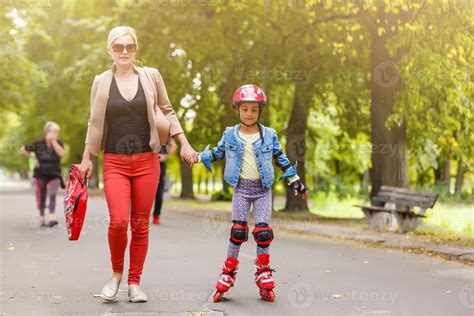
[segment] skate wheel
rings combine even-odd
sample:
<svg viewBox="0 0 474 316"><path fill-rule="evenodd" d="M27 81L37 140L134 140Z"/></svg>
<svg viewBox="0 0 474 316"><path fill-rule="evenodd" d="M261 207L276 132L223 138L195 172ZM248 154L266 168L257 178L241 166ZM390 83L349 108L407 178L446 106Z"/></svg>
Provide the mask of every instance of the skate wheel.
<svg viewBox="0 0 474 316"><path fill-rule="evenodd" d="M217 291L216 291L213 297L213 302L215 303L219 302L221 298L223 293L221 293Z"/></svg>
<svg viewBox="0 0 474 316"><path fill-rule="evenodd" d="M272 290L266 291L268 290L260 290L260 294L262 299L268 301L273 302L275 299L275 295L273 291Z"/></svg>

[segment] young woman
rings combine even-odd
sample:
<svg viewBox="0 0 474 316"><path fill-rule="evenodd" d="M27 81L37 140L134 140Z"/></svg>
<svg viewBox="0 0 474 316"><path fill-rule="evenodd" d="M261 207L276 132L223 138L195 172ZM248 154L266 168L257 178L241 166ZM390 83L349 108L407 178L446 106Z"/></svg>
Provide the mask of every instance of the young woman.
<svg viewBox="0 0 474 316"><path fill-rule="evenodd" d="M189 144L184 134L175 112L169 100L164 82L157 69L136 67L133 63L139 46L135 30L128 26L120 26L112 29L108 35L107 46L110 55L114 62L112 68L95 77L91 92L91 112L81 167L81 175L90 176L92 169L91 155L98 155L101 149L105 151L103 165L104 187L110 218L108 239L111 256L113 275L102 289L102 297L106 300L116 300L124 268L124 257L127 244L127 230L130 223L132 233L130 245L130 267L128 273L128 293L130 302L144 302L148 299L139 286L148 246L150 212L157 188L160 174L160 167L157 155L160 148L160 140L155 124L155 96L161 110L170 122L170 135L181 143L181 158L190 163L194 158L195 152ZM160 79L155 82L148 78L153 77Z"/></svg>

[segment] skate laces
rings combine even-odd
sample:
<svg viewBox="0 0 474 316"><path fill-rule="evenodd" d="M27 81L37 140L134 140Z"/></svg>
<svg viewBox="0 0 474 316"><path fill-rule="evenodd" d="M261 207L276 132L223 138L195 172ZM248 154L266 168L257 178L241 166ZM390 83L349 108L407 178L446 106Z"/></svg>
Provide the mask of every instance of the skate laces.
<svg viewBox="0 0 474 316"><path fill-rule="evenodd" d="M268 279L272 277L272 272L271 270L269 271L263 271L262 273L258 274L257 279Z"/></svg>
<svg viewBox="0 0 474 316"><path fill-rule="evenodd" d="M235 270L234 272L223 272L221 273L221 277L226 278L226 279L229 278L234 278L236 274Z"/></svg>
<svg viewBox="0 0 474 316"><path fill-rule="evenodd" d="M222 269L221 275L225 275L233 277L237 274L237 270L239 269L236 268L231 270L227 269L228 268L224 266L223 271Z"/></svg>
<svg viewBox="0 0 474 316"><path fill-rule="evenodd" d="M267 278L272 277L272 272L276 272L277 271L269 266L270 265L264 266L259 266L255 265L256 269L256 274L258 278Z"/></svg>

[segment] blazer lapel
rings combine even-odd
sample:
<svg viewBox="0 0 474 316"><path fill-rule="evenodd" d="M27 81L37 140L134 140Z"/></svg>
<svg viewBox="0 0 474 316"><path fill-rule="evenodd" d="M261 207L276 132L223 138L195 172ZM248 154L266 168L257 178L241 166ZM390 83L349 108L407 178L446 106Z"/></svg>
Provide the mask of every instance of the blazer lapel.
<svg viewBox="0 0 474 316"><path fill-rule="evenodd" d="M149 79L148 79L151 75L150 73L146 74L145 73L143 68L140 68L136 67L137 70L139 74L139 79L145 93L147 105L147 108L151 108L154 113L155 99L155 90L153 86L152 87Z"/></svg>
<svg viewBox="0 0 474 316"><path fill-rule="evenodd" d="M137 71L138 71L139 75L139 79L142 86L144 90L146 98L148 119L150 127L150 146L153 148L159 145L159 138L156 126L155 118L156 106L156 102L157 96L155 97L156 90L153 86L150 70L144 70L144 68L134 66ZM147 73L144 72L147 71Z"/></svg>

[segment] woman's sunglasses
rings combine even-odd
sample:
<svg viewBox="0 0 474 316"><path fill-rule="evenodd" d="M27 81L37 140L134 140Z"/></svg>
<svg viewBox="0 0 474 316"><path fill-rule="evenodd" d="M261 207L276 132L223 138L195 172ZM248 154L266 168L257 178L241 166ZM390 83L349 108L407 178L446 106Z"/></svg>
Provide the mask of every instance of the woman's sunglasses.
<svg viewBox="0 0 474 316"><path fill-rule="evenodd" d="M127 52L131 53L135 53L137 50L137 45L135 44L129 44L125 45L121 44L113 44L112 46L112 50L116 53L122 53L125 48Z"/></svg>

